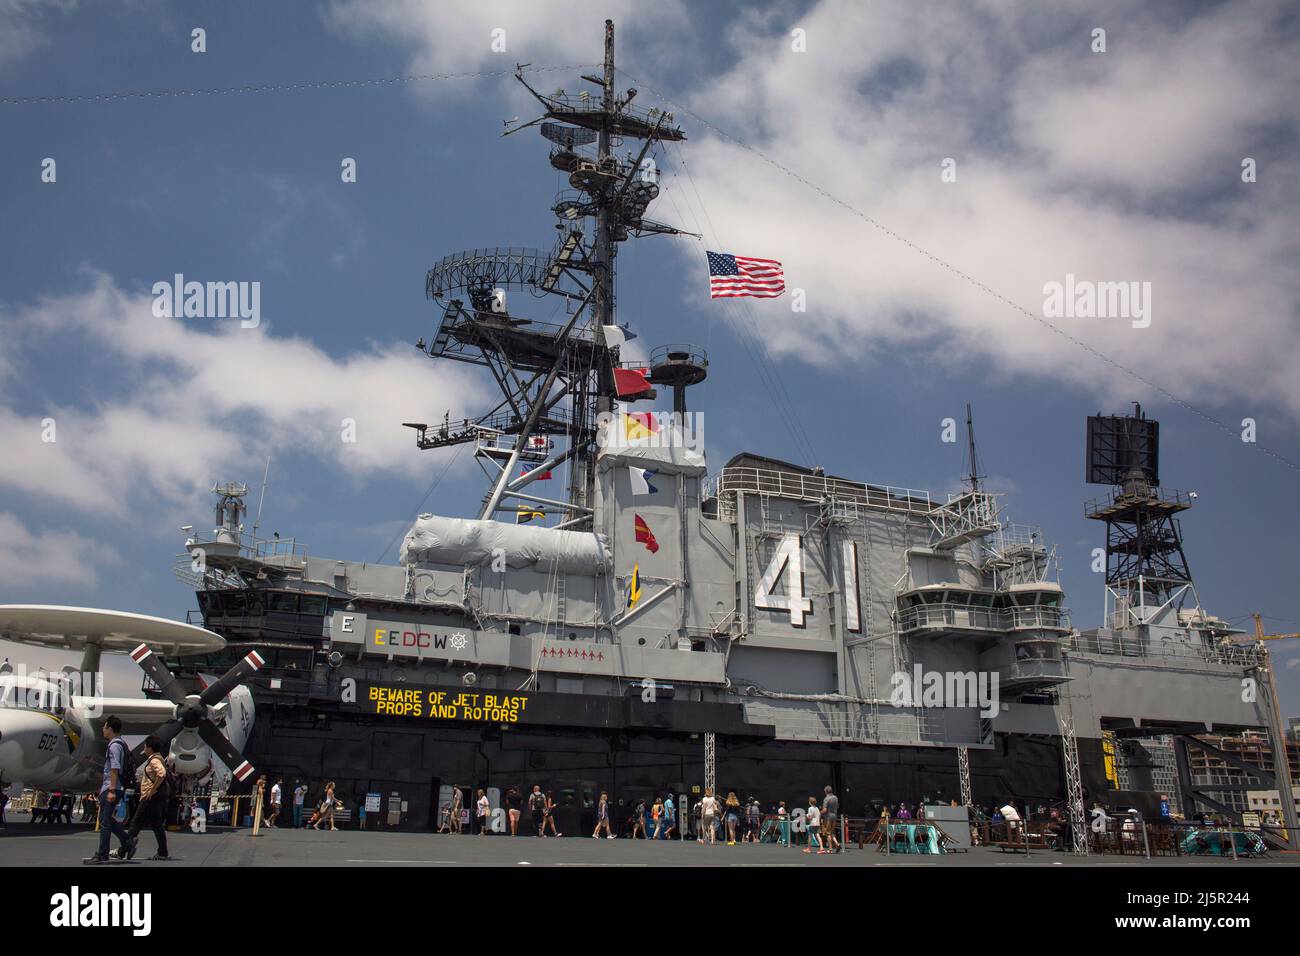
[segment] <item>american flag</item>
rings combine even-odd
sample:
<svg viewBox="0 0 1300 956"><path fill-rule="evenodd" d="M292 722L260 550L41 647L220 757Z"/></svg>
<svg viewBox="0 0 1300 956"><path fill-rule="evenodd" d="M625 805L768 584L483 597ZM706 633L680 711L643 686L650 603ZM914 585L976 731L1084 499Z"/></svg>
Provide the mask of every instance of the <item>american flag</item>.
<svg viewBox="0 0 1300 956"><path fill-rule="evenodd" d="M738 256L731 254L707 251L710 276L710 286L711 298L748 296L759 297L778 297L784 292L784 275L781 263L775 260Z"/></svg>

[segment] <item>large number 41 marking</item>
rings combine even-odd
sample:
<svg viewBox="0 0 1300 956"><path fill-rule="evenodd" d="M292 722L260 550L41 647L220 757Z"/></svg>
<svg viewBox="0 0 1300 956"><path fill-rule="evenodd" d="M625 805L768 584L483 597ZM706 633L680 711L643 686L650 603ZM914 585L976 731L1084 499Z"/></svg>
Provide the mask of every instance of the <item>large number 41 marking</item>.
<svg viewBox="0 0 1300 956"><path fill-rule="evenodd" d="M772 559L757 586L754 597L754 607L771 610L788 610L792 626L805 627L805 615L812 613L812 601L803 594L804 578L800 536L792 533L783 536ZM785 596L772 594L784 572L785 578Z"/></svg>

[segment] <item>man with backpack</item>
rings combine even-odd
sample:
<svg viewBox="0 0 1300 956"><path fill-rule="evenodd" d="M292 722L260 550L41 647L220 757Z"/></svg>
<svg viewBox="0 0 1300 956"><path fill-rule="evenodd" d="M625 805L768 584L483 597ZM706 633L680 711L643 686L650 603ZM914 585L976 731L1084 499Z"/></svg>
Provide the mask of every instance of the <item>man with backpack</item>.
<svg viewBox="0 0 1300 956"><path fill-rule="evenodd" d="M534 824L537 828L539 838L545 836L543 831L545 820L546 798L539 785L535 785L528 799L528 804L532 814Z"/></svg>
<svg viewBox="0 0 1300 956"><path fill-rule="evenodd" d="M119 858L130 859L135 856L140 829L147 824L152 830L157 842L157 852L150 860L168 860L168 856L165 825L166 809L171 797L171 785L167 769L161 755L162 745L158 737L151 735L143 743L145 758L138 775L139 789L139 800L128 831L129 843L117 852Z"/></svg>
<svg viewBox="0 0 1300 956"><path fill-rule="evenodd" d="M116 834L124 850L132 844L126 828L117 820L117 808L124 798L124 791L130 783L131 762L125 742L121 737L122 721L114 715L109 715L102 724L102 734L107 742L102 781L99 796L99 840L97 852L92 856L84 859L83 863L90 865L110 862L109 854L112 835Z"/></svg>

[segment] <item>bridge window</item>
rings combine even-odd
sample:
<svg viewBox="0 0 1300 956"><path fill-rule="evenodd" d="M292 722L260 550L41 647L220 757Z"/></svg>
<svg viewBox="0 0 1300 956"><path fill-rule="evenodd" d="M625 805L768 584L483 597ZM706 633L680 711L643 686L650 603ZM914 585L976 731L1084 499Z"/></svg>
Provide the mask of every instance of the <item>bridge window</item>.
<svg viewBox="0 0 1300 956"><path fill-rule="evenodd" d="M298 597L297 593L273 591L267 593L268 610L278 612L296 612L298 608Z"/></svg>

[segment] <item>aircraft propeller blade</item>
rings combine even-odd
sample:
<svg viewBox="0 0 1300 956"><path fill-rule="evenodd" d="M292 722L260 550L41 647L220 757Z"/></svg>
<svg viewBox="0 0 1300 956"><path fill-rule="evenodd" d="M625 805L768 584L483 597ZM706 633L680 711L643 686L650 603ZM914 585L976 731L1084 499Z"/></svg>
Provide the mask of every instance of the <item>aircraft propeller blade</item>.
<svg viewBox="0 0 1300 956"><path fill-rule="evenodd" d="M142 643L130 653L131 658L144 670L146 674L158 687L161 692L174 704L181 704L187 696L173 675L147 645Z"/></svg>
<svg viewBox="0 0 1300 956"><path fill-rule="evenodd" d="M206 688L200 695L201 702L208 706L216 705L248 676L254 673L264 665L264 660L255 650L250 652L225 674Z"/></svg>
<svg viewBox="0 0 1300 956"><path fill-rule="evenodd" d="M250 779L255 769L212 721L205 719L198 726L198 733L202 739L230 770L234 779L242 783Z"/></svg>

